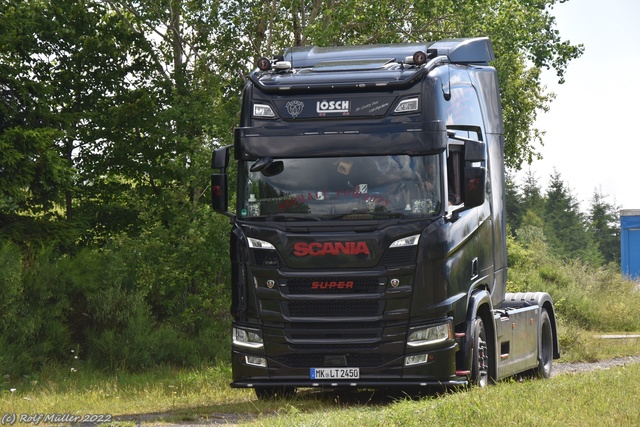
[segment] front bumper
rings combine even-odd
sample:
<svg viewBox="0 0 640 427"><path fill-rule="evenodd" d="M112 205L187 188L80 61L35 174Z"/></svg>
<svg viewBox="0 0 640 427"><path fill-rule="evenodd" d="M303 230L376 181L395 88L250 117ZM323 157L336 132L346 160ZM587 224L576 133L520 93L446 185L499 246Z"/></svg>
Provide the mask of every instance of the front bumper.
<svg viewBox="0 0 640 427"><path fill-rule="evenodd" d="M247 365L245 356L256 356L250 352L234 349L232 359L234 377L230 387L239 388L268 387L324 388L393 388L402 387L407 388L441 386L453 386L468 385L469 377L456 371L456 354L459 348L458 343L454 341L443 347L430 349L426 348L422 352L429 354L427 363L410 366L404 366L405 355L400 356L381 366L370 367L350 366L360 368L360 379L333 379L319 380L310 378L310 368L336 367L334 366L307 366L291 367L278 362L271 358L267 357L267 367L262 367Z"/></svg>

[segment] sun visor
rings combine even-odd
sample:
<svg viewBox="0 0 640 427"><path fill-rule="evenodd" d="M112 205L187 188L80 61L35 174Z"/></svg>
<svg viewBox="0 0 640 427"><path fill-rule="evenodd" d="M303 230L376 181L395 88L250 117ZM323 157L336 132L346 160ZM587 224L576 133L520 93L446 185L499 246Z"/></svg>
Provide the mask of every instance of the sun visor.
<svg viewBox="0 0 640 427"><path fill-rule="evenodd" d="M381 155L419 155L439 153L445 150L447 145L447 134L444 122L435 121L424 123L406 123L394 124L386 123L347 127L343 123L332 126L325 125L318 129L307 128L303 131L286 127L267 127L237 128L235 132L235 147L234 152L237 160L250 160L268 156L275 158L293 158L339 156L365 156L374 153Z"/></svg>

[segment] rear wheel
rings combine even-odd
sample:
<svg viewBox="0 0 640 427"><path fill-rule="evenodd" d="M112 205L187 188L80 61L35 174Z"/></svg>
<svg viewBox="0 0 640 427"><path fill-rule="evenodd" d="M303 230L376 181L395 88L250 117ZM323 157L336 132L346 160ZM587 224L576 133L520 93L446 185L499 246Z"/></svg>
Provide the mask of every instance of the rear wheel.
<svg viewBox="0 0 640 427"><path fill-rule="evenodd" d="M487 331L482 319L479 315L474 321L473 326L473 342L471 381L473 384L481 387L486 387L489 383L489 343L487 339Z"/></svg>
<svg viewBox="0 0 640 427"><path fill-rule="evenodd" d="M540 317L540 344L538 361L537 376L541 378L550 378L552 369L553 353L553 332L550 318L546 309L542 309Z"/></svg>
<svg viewBox="0 0 640 427"><path fill-rule="evenodd" d="M280 398L289 398L294 396L297 390L293 387L255 387L255 394L259 400L272 400Z"/></svg>

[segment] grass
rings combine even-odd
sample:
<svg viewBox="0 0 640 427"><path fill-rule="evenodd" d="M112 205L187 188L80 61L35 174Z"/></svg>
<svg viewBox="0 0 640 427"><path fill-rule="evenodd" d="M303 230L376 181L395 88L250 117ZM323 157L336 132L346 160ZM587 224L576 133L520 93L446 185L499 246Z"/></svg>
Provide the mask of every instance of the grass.
<svg viewBox="0 0 640 427"><path fill-rule="evenodd" d="M342 403L335 403L327 410L312 411L308 413L297 410L294 403L282 403L282 407L275 416L255 420L247 425L258 426L382 426L386 427L435 425L444 426L494 425L509 426L615 426L640 424L640 408L637 404L637 396L640 391L640 383L636 380L640 375L640 364L626 367L577 375L562 375L550 380L535 380L520 382L505 382L486 389L473 388L469 390L418 399L405 398L382 405Z"/></svg>
<svg viewBox="0 0 640 427"><path fill-rule="evenodd" d="M348 393L326 391L304 390L293 399L263 402L256 400L252 391L229 388L231 374L229 366L206 367L195 369L160 368L145 373L107 374L86 369L80 363L75 368L52 367L36 375L19 378L5 378L0 391L0 413L32 414L36 413L109 414L119 416L121 426L135 425L139 418L136 414L153 414L140 419L145 423L207 420L241 414L234 422L268 426L383 425L387 426L436 425L467 425L493 423L504 425L640 425L640 411L636 397L640 392L640 364L579 375L560 375L548 381L503 382L485 390L475 389L416 399L412 399L400 393L390 397L384 392L361 391ZM575 351L568 352L562 361L582 361L580 348L590 348L588 358L592 360L640 354L640 339L607 340L582 332L574 344ZM560 332L569 335L569 329Z"/></svg>

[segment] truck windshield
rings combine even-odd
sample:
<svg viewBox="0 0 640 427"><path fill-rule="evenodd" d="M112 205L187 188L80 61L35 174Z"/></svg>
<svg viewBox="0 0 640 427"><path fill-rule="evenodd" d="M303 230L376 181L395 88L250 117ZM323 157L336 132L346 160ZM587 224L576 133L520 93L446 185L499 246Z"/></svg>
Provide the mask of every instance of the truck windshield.
<svg viewBox="0 0 640 427"><path fill-rule="evenodd" d="M350 220L400 218L418 218L432 216L440 212L442 205L441 155L416 156L394 155L383 156L289 159L275 159L274 163L282 161L281 168L266 168L259 172L249 172L252 162L243 163L240 167L246 172L240 174L239 214L244 218L258 217L276 221L333 220L341 219Z"/></svg>

